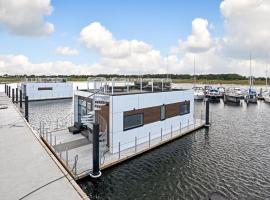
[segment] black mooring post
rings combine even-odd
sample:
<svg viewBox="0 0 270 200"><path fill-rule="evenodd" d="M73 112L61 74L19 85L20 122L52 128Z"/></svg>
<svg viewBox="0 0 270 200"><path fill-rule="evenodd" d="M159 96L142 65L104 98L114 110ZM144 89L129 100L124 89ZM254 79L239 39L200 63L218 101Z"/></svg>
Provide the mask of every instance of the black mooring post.
<svg viewBox="0 0 270 200"><path fill-rule="evenodd" d="M93 172L89 175L93 178L97 178L101 176L101 173L99 163L99 124L93 124Z"/></svg>
<svg viewBox="0 0 270 200"><path fill-rule="evenodd" d="M10 98L11 93L10 95L11 90L10 92L11 89L11 86L8 86L8 97Z"/></svg>
<svg viewBox="0 0 270 200"><path fill-rule="evenodd" d="M22 90L20 90L20 108L22 108Z"/></svg>
<svg viewBox="0 0 270 200"><path fill-rule="evenodd" d="M205 114L206 112L205 121L205 126L209 127L210 126L209 119L209 99L207 99L206 102L206 110Z"/></svg>
<svg viewBox="0 0 270 200"><path fill-rule="evenodd" d="M7 94L7 86L5 82L5 94Z"/></svg>
<svg viewBox="0 0 270 200"><path fill-rule="evenodd" d="M29 122L28 109L28 96L25 96L25 118L27 122Z"/></svg>
<svg viewBox="0 0 270 200"><path fill-rule="evenodd" d="M12 103L14 103L14 87L12 90Z"/></svg>
<svg viewBox="0 0 270 200"><path fill-rule="evenodd" d="M18 103L18 88L16 88L16 103Z"/></svg>

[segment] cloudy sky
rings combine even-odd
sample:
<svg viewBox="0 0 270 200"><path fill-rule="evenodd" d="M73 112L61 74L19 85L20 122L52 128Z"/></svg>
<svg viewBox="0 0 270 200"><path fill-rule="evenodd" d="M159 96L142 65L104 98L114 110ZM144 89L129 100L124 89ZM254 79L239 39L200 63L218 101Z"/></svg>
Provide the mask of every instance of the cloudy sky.
<svg viewBox="0 0 270 200"><path fill-rule="evenodd" d="M264 0L162 0L158 1L154 0L95 0L88 1L82 0L0 0L0 74L44 74L48 75L57 74L91 74L108 73L131 74L156 73L193 73L193 62L195 58L196 73L238 73L244 75L249 75L249 57L250 51L252 56L252 73L256 76L265 76L265 72L270 61L270 0Z"/></svg>

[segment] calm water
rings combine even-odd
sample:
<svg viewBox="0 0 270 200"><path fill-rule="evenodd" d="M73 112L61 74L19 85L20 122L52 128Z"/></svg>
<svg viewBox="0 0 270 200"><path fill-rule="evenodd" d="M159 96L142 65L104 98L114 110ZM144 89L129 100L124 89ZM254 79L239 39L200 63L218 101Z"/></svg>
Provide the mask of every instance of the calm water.
<svg viewBox="0 0 270 200"><path fill-rule="evenodd" d="M225 195L230 199L270 199L270 105L260 101L257 105L248 105L236 106L224 105L221 100L221 103L211 104L212 119L212 126L208 129L202 129L179 139L171 143L149 152L132 160L123 163L105 171L99 180L93 181L87 178L79 182L84 191L93 199L190 199L207 199L209 192L218 191ZM56 101L30 102L29 108L30 123L34 126L38 126L40 120L53 120L68 115L72 110L72 100L58 100ZM200 111L204 106L204 102L196 102L196 109L199 116Z"/></svg>
<svg viewBox="0 0 270 200"><path fill-rule="evenodd" d="M183 137L178 140L110 169L103 171L103 176L98 180L92 181L88 178L79 182L84 191L93 199L203 199L207 199L209 192L218 191L225 195L230 199L270 199L270 126L269 122L270 116L270 105L260 102L256 105L250 105L234 106L224 105L222 102L218 104L211 104L211 110L213 114L213 121L212 126L208 129L203 129ZM196 110L200 110L204 103L196 103Z"/></svg>

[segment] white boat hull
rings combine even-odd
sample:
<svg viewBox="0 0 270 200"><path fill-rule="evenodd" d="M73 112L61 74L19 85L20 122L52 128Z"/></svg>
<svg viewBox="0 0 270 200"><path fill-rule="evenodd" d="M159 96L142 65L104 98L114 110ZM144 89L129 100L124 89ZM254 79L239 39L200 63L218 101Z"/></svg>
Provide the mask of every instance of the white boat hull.
<svg viewBox="0 0 270 200"><path fill-rule="evenodd" d="M264 97L264 101L268 103L270 103L270 96L268 97Z"/></svg>
<svg viewBox="0 0 270 200"><path fill-rule="evenodd" d="M236 103L240 103L241 98L243 97L239 96L226 95L226 93L224 97L225 101Z"/></svg>
<svg viewBox="0 0 270 200"><path fill-rule="evenodd" d="M194 96L194 100L203 100L204 99L204 95L195 94Z"/></svg>

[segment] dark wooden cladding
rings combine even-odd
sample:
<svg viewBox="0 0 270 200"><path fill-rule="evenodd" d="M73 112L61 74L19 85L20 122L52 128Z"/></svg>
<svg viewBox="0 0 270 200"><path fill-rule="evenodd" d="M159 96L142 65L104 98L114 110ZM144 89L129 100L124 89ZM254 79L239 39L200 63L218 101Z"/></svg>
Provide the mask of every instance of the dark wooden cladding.
<svg viewBox="0 0 270 200"><path fill-rule="evenodd" d="M155 122L160 120L160 106L156 106L154 107L148 107L148 108L132 110L124 112L124 116L132 115L140 113L143 113L144 115L144 124L147 124Z"/></svg>
<svg viewBox="0 0 270 200"><path fill-rule="evenodd" d="M180 109L180 104L179 102L177 103L169 104L165 105L165 108L166 118L169 118L174 117L179 115Z"/></svg>
<svg viewBox="0 0 270 200"><path fill-rule="evenodd" d="M124 116L132 115L134 114L143 113L144 115L144 124L147 124L159 121L161 120L160 114L160 109L162 105L158 106L157 106L140 109L136 109L124 112ZM165 105L165 113L166 119L169 118L177 116L181 115L180 114L180 107L182 104L186 104L191 102L189 101L186 101L182 102L178 102L171 104L169 104Z"/></svg>

